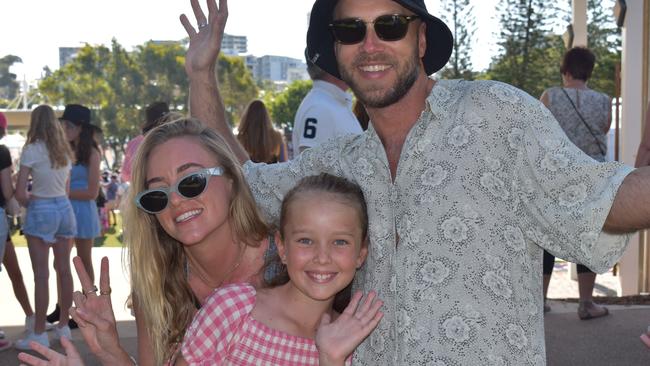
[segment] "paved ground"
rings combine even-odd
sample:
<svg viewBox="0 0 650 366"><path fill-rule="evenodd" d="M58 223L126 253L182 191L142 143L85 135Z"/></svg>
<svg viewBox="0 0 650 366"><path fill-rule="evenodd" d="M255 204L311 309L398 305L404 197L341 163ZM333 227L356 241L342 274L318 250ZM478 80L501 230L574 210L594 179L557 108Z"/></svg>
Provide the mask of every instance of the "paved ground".
<svg viewBox="0 0 650 366"><path fill-rule="evenodd" d="M545 317L548 366L578 366L582 365L597 366L633 366L650 365L650 350L641 343L638 337L650 323L650 306L610 306L611 315L607 317L588 321L580 321L576 314L577 304L562 301L550 300L552 311ZM128 293L128 286L121 263L122 250L113 248L95 248L94 255L97 270L101 256L108 256L111 264L111 274L115 311L122 343L129 353L135 356L137 347L135 325L133 319L128 311L123 305ZM7 332L9 339L18 339L23 331L24 316L17 302L13 299L10 282L3 271L0 275L0 326ZM578 296L577 283L569 279L568 268L565 264L558 263L550 284L549 298L554 299L574 298ZM618 279L609 273L597 277L596 295L615 296L618 290ZM31 288L33 277L26 248L17 248L26 283L32 297ZM93 356L89 355L78 331L73 331L73 341L81 350L88 365L96 365ZM0 366L18 365L16 350L9 350L0 353ZM52 277L50 282L51 294L55 294L56 288ZM52 346L60 351L60 345L53 341Z"/></svg>

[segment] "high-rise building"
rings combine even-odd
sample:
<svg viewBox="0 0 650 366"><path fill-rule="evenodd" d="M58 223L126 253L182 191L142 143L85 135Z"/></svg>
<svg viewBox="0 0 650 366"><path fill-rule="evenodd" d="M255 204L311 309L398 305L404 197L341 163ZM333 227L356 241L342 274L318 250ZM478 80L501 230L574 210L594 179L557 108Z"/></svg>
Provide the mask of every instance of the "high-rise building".
<svg viewBox="0 0 650 366"><path fill-rule="evenodd" d="M246 66L250 72L254 79L258 79L258 73L259 75L258 68L258 58L252 55L246 55L248 56L244 56L244 61Z"/></svg>
<svg viewBox="0 0 650 366"><path fill-rule="evenodd" d="M222 52L227 55L234 56L248 52L247 51L247 36L239 36L224 34L221 47Z"/></svg>
<svg viewBox="0 0 650 366"><path fill-rule="evenodd" d="M296 77L296 70L305 69L306 71L306 66L304 62L298 59L282 56L265 55L257 59L257 73L254 75L257 80L268 80L276 82L283 82L292 81L292 79Z"/></svg>

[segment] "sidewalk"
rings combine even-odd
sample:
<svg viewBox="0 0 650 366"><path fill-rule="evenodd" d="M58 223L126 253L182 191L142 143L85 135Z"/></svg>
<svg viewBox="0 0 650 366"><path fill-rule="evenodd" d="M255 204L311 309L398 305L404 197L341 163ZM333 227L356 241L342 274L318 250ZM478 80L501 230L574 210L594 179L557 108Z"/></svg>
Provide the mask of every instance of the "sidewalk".
<svg viewBox="0 0 650 366"><path fill-rule="evenodd" d="M633 366L650 365L650 350L637 338L650 324L650 306L608 306L611 314L607 317L586 321L579 320L577 316L577 303L550 300L552 311L545 316L547 352L548 365L553 366ZM111 266L110 274L114 305L122 344L131 355L135 356L137 351L135 321L123 304L129 292L129 288L121 262L122 250L115 248L94 248L95 273L98 277L101 257L108 256ZM19 339L23 330L24 316L20 307L13 297L10 282L4 271L0 273L0 325L7 333L8 339ZM566 265L559 263L554 271L549 290L549 299L578 298L577 282L570 280ZM611 272L597 277L595 296L616 296L618 281ZM33 296L33 273L26 248L16 248L30 298ZM87 366L97 364L85 345L78 330L73 330L73 340L84 356ZM9 366L18 365L17 351L9 350L0 353L0 366ZM53 273L50 280L51 299L57 294ZM53 341L51 346L60 351L59 341ZM75 288L80 288L75 275Z"/></svg>

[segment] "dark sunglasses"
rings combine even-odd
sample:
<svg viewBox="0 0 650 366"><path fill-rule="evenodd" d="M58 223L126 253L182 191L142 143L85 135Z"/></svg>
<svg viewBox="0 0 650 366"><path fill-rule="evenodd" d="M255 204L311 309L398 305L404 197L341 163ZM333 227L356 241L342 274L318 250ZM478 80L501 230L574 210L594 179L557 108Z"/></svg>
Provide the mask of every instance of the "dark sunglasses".
<svg viewBox="0 0 650 366"><path fill-rule="evenodd" d="M384 41L396 41L404 38L407 33L410 22L419 18L417 15L384 15L377 17L373 22L366 22L358 18L350 18L335 20L328 25L336 41L342 44L349 45L356 44L362 42L365 38L367 30L366 24L373 24L375 32L379 38Z"/></svg>
<svg viewBox="0 0 650 366"><path fill-rule="evenodd" d="M136 196L135 201L137 207L150 214L157 214L166 208L169 202L169 195L174 192L187 199L195 198L204 192L208 184L209 177L214 176L222 176L225 170L221 167L213 167L200 170L187 175L183 177L172 186L168 188L166 187L149 189L141 192Z"/></svg>

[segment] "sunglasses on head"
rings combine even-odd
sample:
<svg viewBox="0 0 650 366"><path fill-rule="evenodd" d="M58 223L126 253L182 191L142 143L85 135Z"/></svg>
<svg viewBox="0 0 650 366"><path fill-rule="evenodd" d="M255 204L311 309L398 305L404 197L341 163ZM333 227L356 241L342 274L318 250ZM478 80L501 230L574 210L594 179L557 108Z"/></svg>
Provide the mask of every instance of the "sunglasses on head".
<svg viewBox="0 0 650 366"><path fill-rule="evenodd" d="M136 196L135 201L137 207L150 214L156 214L164 210L167 206L169 202L169 196L172 192L176 192L182 197L188 199L195 198L204 192L207 187L209 177L214 176L222 176L225 170L221 167L215 167L213 168L208 168L196 171L183 177L172 186L168 188L166 187L149 189L141 192Z"/></svg>
<svg viewBox="0 0 650 366"><path fill-rule="evenodd" d="M419 18L415 15L396 15L382 15L370 22L366 22L358 18L350 18L335 20L330 24L329 27L336 41L342 44L349 45L356 44L362 42L365 38L367 30L366 24L373 24L375 33L377 34L378 38L384 41L395 41L403 39L407 33L410 22Z"/></svg>

